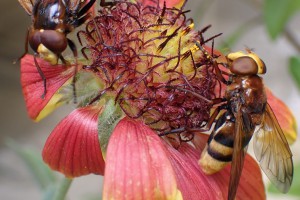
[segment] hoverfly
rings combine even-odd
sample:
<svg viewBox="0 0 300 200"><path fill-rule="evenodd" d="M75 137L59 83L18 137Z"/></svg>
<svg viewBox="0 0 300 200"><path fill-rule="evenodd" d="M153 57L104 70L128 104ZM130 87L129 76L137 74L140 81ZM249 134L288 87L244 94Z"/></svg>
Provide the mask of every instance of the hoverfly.
<svg viewBox="0 0 300 200"><path fill-rule="evenodd" d="M53 64L57 64L59 58L64 64L66 62L61 53L69 46L76 60L78 55L76 47L73 41L66 37L68 34L81 25L90 17L89 10L92 7L96 0L24 0L18 0L21 5L30 16L32 20L32 24L27 32L25 47L25 52L21 58L28 52L28 42L34 53L35 58L39 55L45 60ZM35 59L35 63L44 85L44 92L43 97L46 93L46 79L37 62ZM100 6L112 5L112 2L105 2L105 0L101 0ZM75 84L75 77L72 84Z"/></svg>
<svg viewBox="0 0 300 200"><path fill-rule="evenodd" d="M214 121L216 117L221 110L226 110L217 120L214 128L208 140L208 142L200 158L199 163L203 171L207 174L212 174L220 170L231 162L231 172L228 191L228 199L233 200L236 194L243 166L246 151L245 149L253 136L254 151L257 159L262 169L270 180L281 192L286 193L289 189L291 185L293 177L293 167L292 154L283 132L268 102L264 87L263 80L258 74L262 74L266 73L266 67L263 61L252 51L247 49L247 53L241 52L230 53L226 56L227 60L226 65L230 72L229 81L224 81L223 77L219 78L227 85L225 95L222 103L217 108L212 116L214 119L209 121ZM220 77L221 73L216 61L212 62Z"/></svg>

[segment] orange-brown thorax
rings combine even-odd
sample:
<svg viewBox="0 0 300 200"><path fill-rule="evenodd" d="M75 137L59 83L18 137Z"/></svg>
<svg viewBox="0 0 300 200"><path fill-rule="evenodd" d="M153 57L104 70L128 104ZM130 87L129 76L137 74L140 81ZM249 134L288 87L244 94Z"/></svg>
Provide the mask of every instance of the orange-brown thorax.
<svg viewBox="0 0 300 200"><path fill-rule="evenodd" d="M267 99L262 78L257 75L250 75L248 76L239 76L233 77L233 82L228 86L227 87L225 93L225 97L231 105L232 109L231 109L233 113L237 113L238 111L237 105L239 104L250 114L263 114L265 106L267 102Z"/></svg>
<svg viewBox="0 0 300 200"><path fill-rule="evenodd" d="M263 79L257 75L258 71L258 64L252 58L248 57L241 57L236 59L229 63L229 68L232 73L232 82L227 87L225 93L225 98L227 99L231 112L236 116L237 113L241 111L237 109L242 109L243 113L247 113L249 116L253 125L259 125L262 120L262 116L265 110L267 99L264 87ZM240 106L240 108L237 107Z"/></svg>

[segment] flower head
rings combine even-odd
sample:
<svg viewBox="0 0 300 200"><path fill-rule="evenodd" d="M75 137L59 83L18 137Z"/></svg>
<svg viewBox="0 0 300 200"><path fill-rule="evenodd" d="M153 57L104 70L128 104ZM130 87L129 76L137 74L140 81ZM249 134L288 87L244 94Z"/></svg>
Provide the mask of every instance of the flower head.
<svg viewBox="0 0 300 200"><path fill-rule="evenodd" d="M92 102L98 101L105 96L112 98L118 103L126 115L132 118L140 118L153 129L160 131L166 131L183 126L190 128L196 127L209 118L210 103L196 99L175 88L188 88L210 100L213 96L213 91L215 80L210 66L203 65L201 51L195 47L195 41L199 40L199 35L193 29L193 24L187 19L183 10L174 8L146 6L139 3L118 3L112 8L103 8L99 15L89 22L85 31L79 32L79 39L87 41L83 51L87 57L91 58L91 64L85 68L94 72L102 84L102 89L99 94Z"/></svg>
<svg viewBox="0 0 300 200"><path fill-rule="evenodd" d="M69 177L76 177L91 173L104 175L103 199L226 199L230 170L229 166L213 176L206 176L198 166L198 160L208 138L203 134L187 131L201 128L209 120L212 107L211 100L219 96L219 86L213 66L203 50L205 48L202 33L195 30L191 19L187 19L185 12L180 5L184 5L185 1L169 1L161 4L155 1L141 1L135 2L121 1L110 7L104 7L86 24L86 28L78 32L79 42L83 45L82 52L86 60L80 59L67 67L61 65L53 66L41 59L36 59L47 80L47 92L44 99L39 99L44 88L32 56L27 55L23 58L21 64L22 87L30 117L36 120L40 120L61 104L72 101L73 89L72 81L75 74L73 68L77 66L76 83L75 87L79 106L69 115L63 119L53 131L46 142L43 152L44 161L53 169L61 172ZM246 196L253 199L264 199L265 195L259 167L250 156L246 156L244 169L237 198L242 199ZM161 138L159 134L178 132ZM191 94L198 94L197 98ZM214 50L210 53L215 56Z"/></svg>

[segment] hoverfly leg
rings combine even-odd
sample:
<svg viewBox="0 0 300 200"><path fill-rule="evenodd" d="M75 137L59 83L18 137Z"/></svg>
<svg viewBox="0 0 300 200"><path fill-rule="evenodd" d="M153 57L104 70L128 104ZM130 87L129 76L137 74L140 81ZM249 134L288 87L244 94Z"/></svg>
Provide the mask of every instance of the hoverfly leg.
<svg viewBox="0 0 300 200"><path fill-rule="evenodd" d="M43 82L44 90L43 94L41 96L42 99L44 99L47 91L46 84L46 78L38 63L36 58L38 54L36 53L34 53L34 59L35 65L39 74L41 77Z"/></svg>
<svg viewBox="0 0 300 200"><path fill-rule="evenodd" d="M208 99L205 97L191 90L190 90L183 88L176 87L170 86L166 86L164 87L174 89L184 92L189 93L200 99L201 99L211 104L214 104L212 100Z"/></svg>
<svg viewBox="0 0 300 200"><path fill-rule="evenodd" d="M81 8L80 9L77 15L78 17L79 18L80 18L88 12L91 7L92 7L96 0L91 0Z"/></svg>
<svg viewBox="0 0 300 200"><path fill-rule="evenodd" d="M210 129L205 128L207 127L203 128L192 128L180 127L182 128L173 129L169 131L168 131L158 134L158 136L166 136L172 134L179 134L184 132L188 132L192 133L197 132L205 132L209 130Z"/></svg>
<svg viewBox="0 0 300 200"><path fill-rule="evenodd" d="M215 121L217 117L221 110L227 109L227 104L223 104L225 105L218 106L214 111L207 122L205 129L207 131L209 131L211 129L212 125ZM218 100L222 99L220 98L216 99ZM222 100L224 100L223 98Z"/></svg>
<svg viewBox="0 0 300 200"><path fill-rule="evenodd" d="M78 60L77 62L78 55L76 46L72 40L68 39L67 38L68 44L69 46L72 51L76 61L75 62L74 74L72 82L73 92L74 102L76 105L77 101L76 89L75 82L76 84L76 79L78 64Z"/></svg>
<svg viewBox="0 0 300 200"><path fill-rule="evenodd" d="M211 100L213 105L219 104L227 101L227 99L225 98L216 98Z"/></svg>
<svg viewBox="0 0 300 200"><path fill-rule="evenodd" d="M89 14L88 12L87 14L82 16L82 17L77 20L76 19L76 24L72 24L75 25L76 27L80 26L86 22L91 16L90 12Z"/></svg>
<svg viewBox="0 0 300 200"><path fill-rule="evenodd" d="M113 6L117 3L115 2L106 2L106 0L101 0L100 5L102 7Z"/></svg>
<svg viewBox="0 0 300 200"><path fill-rule="evenodd" d="M56 56L61 60L62 64L67 65L67 62L64 57L60 54Z"/></svg>
<svg viewBox="0 0 300 200"><path fill-rule="evenodd" d="M186 128L185 127L181 127L183 128L173 129L172 130L161 133L158 135L159 137L166 136L170 134L173 134L182 132L186 130Z"/></svg>
<svg viewBox="0 0 300 200"><path fill-rule="evenodd" d="M213 63L213 64L216 74L217 77L219 81L220 81L226 85L230 85L231 83L231 81L227 81L223 76L224 73L226 76L226 73L221 70L218 65L219 63L218 64L215 60Z"/></svg>
<svg viewBox="0 0 300 200"><path fill-rule="evenodd" d="M223 72L219 67L218 65L223 63L219 63L215 61L213 56L212 56L206 51L202 45L203 44L209 41L207 39L205 42L204 40L201 33L200 42L201 43L196 42L196 46L200 49L206 58L207 59L211 62L216 73L218 80L227 85L231 84L231 82L226 80L223 76L224 73ZM211 26L208 26L203 29L205 31ZM214 38L215 37L209 39L209 40L214 39ZM216 35L216 37L218 36L220 35ZM226 68L226 65L222 65L225 66Z"/></svg>

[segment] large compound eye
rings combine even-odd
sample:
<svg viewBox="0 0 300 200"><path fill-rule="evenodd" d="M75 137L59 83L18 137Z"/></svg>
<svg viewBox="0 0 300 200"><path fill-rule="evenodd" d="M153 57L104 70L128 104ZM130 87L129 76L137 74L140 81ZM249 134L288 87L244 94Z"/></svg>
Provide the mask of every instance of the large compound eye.
<svg viewBox="0 0 300 200"><path fill-rule="evenodd" d="M231 65L230 67L230 71L235 74L240 75L253 75L258 73L258 67L256 61L251 58L247 56L243 57L240 57L234 60Z"/></svg>
<svg viewBox="0 0 300 200"><path fill-rule="evenodd" d="M67 45L67 39L65 35L65 34L62 33L54 30L44 30L41 35L41 43L48 49L54 53L59 54L63 52L66 49Z"/></svg>
<svg viewBox="0 0 300 200"><path fill-rule="evenodd" d="M252 60L256 63L257 71L256 73L259 74L265 74L267 70L264 62L260 58L259 56L250 50L248 49L245 50L247 51L246 53L241 51L230 53L226 56L226 57L228 61L232 66L233 62L236 62L237 67L238 67L237 63L240 62L241 62L244 64L248 63L245 61L245 59L239 61L235 61L242 58L247 58L247 57ZM244 72L244 75L247 75L247 73ZM244 70L237 70L242 72ZM252 66L250 65L247 67L251 67ZM248 62L252 62L253 61L248 61ZM254 64L252 67L255 67Z"/></svg>
<svg viewBox="0 0 300 200"><path fill-rule="evenodd" d="M32 49L36 52L37 52L38 47L41 43L41 34L39 30L35 30L31 29L29 32L28 39L30 45Z"/></svg>

